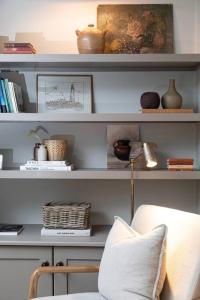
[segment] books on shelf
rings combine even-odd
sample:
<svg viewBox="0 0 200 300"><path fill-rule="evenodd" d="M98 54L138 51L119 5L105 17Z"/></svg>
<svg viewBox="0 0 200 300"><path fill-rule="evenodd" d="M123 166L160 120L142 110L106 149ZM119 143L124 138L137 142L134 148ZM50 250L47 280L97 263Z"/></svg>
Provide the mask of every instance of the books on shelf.
<svg viewBox="0 0 200 300"><path fill-rule="evenodd" d="M0 79L0 113L18 113L20 110L21 105L22 107L23 101L22 90L20 86L13 82L8 81L8 79Z"/></svg>
<svg viewBox="0 0 200 300"><path fill-rule="evenodd" d="M34 54L37 52L31 43L23 43L11 42L7 42L9 43L4 43L4 47L3 54Z"/></svg>
<svg viewBox="0 0 200 300"><path fill-rule="evenodd" d="M10 236L17 235L24 229L23 225L7 224L0 224L0 236L3 235L8 235Z"/></svg>
<svg viewBox="0 0 200 300"><path fill-rule="evenodd" d="M65 161L40 161L30 160L25 164L20 166L20 170L23 171L29 170L32 171L70 171L74 170L74 165L72 164L67 164L67 162Z"/></svg>
<svg viewBox="0 0 200 300"><path fill-rule="evenodd" d="M194 160L191 158L168 158L167 161L167 166L168 170L181 171L191 171L193 170Z"/></svg>
<svg viewBox="0 0 200 300"><path fill-rule="evenodd" d="M62 228L52 229L43 227L41 230L41 236L52 236L69 237L87 237L91 236L91 227L84 229L60 229Z"/></svg>

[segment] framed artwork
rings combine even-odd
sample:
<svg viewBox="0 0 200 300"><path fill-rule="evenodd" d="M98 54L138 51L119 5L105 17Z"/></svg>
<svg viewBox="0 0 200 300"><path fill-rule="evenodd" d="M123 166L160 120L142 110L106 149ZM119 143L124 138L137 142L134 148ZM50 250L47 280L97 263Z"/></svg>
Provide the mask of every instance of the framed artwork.
<svg viewBox="0 0 200 300"><path fill-rule="evenodd" d="M106 30L105 53L127 53L134 54L157 53L173 53L174 49L173 44L173 5L169 4L142 4L124 5L118 4L120 5L99 5L97 9L97 27L101 30Z"/></svg>
<svg viewBox="0 0 200 300"><path fill-rule="evenodd" d="M60 113L92 113L92 75L57 75L37 75L37 112L42 113L53 113L51 112Z"/></svg>

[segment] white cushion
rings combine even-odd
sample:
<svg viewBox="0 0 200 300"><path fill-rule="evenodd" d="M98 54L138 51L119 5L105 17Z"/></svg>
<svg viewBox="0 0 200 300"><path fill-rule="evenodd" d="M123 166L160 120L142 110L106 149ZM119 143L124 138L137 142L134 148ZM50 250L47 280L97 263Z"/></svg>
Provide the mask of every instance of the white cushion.
<svg viewBox="0 0 200 300"><path fill-rule="evenodd" d="M98 293L79 293L77 294L73 294L65 295L55 296L45 297L35 298L35 300L107 300Z"/></svg>
<svg viewBox="0 0 200 300"><path fill-rule="evenodd" d="M133 229L143 234L144 234L162 222L167 225L168 230L167 235L166 266L167 276L161 296L161 300L189 300L193 299L195 300L200 299L200 282L199 278L200 272L200 217L199 215L173 209L150 205L143 205L137 210L132 223Z"/></svg>
<svg viewBox="0 0 200 300"><path fill-rule="evenodd" d="M165 249L166 227L165 225L161 225L144 235L140 235L121 219L117 217L107 239L100 266L98 282L99 292L106 298L110 300L145 300L150 299L152 300L159 299L159 295L162 289L165 276Z"/></svg>

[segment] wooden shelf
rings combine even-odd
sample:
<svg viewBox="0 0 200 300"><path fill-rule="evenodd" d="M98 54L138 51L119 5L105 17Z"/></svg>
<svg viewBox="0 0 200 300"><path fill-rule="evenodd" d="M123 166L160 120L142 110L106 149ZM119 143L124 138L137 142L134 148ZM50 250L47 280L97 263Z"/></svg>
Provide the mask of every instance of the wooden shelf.
<svg viewBox="0 0 200 300"><path fill-rule="evenodd" d="M47 237L41 236L40 232L43 225L24 225L24 229L19 235L15 236L0 236L0 246L57 246L65 246L88 247L104 247L105 243L108 233L110 229L110 226L104 226L106 225L98 226L93 226L93 233L91 237Z"/></svg>
<svg viewBox="0 0 200 300"><path fill-rule="evenodd" d="M200 122L200 113L168 113L170 114L162 113L154 113L150 114L144 113L90 113L92 114L86 113L81 114L73 113L14 113L2 113L0 116L0 122L61 122L84 123L119 123L121 122L126 123L130 122L145 123L171 123L175 122L176 123L181 122L196 123Z"/></svg>
<svg viewBox="0 0 200 300"><path fill-rule="evenodd" d="M68 179L69 180L85 180L89 179L96 180L129 180L131 175L130 170L119 170L97 169L85 169L81 170L76 170L68 172L62 171L30 171L8 170L0 170L0 179L37 179L42 180L40 179L48 180L52 179L56 180L57 179L64 180ZM200 180L200 171L179 171L157 170L148 170L146 171L135 171L134 174L136 180L196 180Z"/></svg>
<svg viewBox="0 0 200 300"><path fill-rule="evenodd" d="M31 68L35 69L46 68L59 68L63 69L70 68L87 68L91 70L114 71L132 70L136 69L152 70L157 69L164 70L181 69L185 70L190 69L197 69L200 64L200 54L91 54L85 55L81 54L37 54L33 55L7 54L0 54L0 68Z"/></svg>

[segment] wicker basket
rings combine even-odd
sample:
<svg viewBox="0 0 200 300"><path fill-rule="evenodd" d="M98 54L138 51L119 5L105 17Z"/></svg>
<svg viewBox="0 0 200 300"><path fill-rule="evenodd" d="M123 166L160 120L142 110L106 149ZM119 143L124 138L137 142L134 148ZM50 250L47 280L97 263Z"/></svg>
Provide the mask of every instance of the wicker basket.
<svg viewBox="0 0 200 300"><path fill-rule="evenodd" d="M89 221L91 204L85 202L79 203L54 202L50 202L43 206L43 221L44 227L49 228L71 228L84 229L89 227Z"/></svg>
<svg viewBox="0 0 200 300"><path fill-rule="evenodd" d="M46 145L48 153L48 160L53 161L60 161L65 160L65 156L67 147L67 142L64 140L43 140L43 143Z"/></svg>

